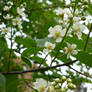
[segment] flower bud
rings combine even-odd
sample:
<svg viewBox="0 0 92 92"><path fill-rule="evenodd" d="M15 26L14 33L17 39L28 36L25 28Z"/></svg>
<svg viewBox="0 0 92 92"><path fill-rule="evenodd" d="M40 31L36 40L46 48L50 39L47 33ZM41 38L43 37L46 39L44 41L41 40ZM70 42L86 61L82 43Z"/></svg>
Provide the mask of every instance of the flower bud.
<svg viewBox="0 0 92 92"><path fill-rule="evenodd" d="M57 85L56 84L55 89L58 89L59 87L59 85Z"/></svg>
<svg viewBox="0 0 92 92"><path fill-rule="evenodd" d="M56 82L51 82L51 85L54 86L56 85Z"/></svg>
<svg viewBox="0 0 92 92"><path fill-rule="evenodd" d="M84 6L84 10L88 10L88 6Z"/></svg>
<svg viewBox="0 0 92 92"><path fill-rule="evenodd" d="M75 3L72 3L72 7L75 7Z"/></svg>
<svg viewBox="0 0 92 92"><path fill-rule="evenodd" d="M84 21L85 19L86 21L86 16L85 18L84 16L80 19Z"/></svg>
<svg viewBox="0 0 92 92"><path fill-rule="evenodd" d="M73 85L73 89L77 88L76 87L76 85Z"/></svg>
<svg viewBox="0 0 92 92"><path fill-rule="evenodd" d="M71 83L72 81L69 77L67 80L67 83Z"/></svg>
<svg viewBox="0 0 92 92"><path fill-rule="evenodd" d="M55 82L59 83L61 81L59 80L61 79L57 78L56 77Z"/></svg>
<svg viewBox="0 0 92 92"><path fill-rule="evenodd" d="M68 88L73 89L77 88L76 87L74 84L70 83L68 83Z"/></svg>
<svg viewBox="0 0 92 92"><path fill-rule="evenodd" d="M50 91L48 92L55 92L55 90L54 86L50 86Z"/></svg>
<svg viewBox="0 0 92 92"><path fill-rule="evenodd" d="M66 89L65 88L61 88L60 92L66 92Z"/></svg>
<svg viewBox="0 0 92 92"><path fill-rule="evenodd" d="M61 80L64 81L66 80L66 77L64 76L62 76Z"/></svg>
<svg viewBox="0 0 92 92"><path fill-rule="evenodd" d="M89 3L87 1L83 1L83 4L86 5Z"/></svg>
<svg viewBox="0 0 92 92"><path fill-rule="evenodd" d="M64 7L69 8L70 8L70 5L67 5Z"/></svg>

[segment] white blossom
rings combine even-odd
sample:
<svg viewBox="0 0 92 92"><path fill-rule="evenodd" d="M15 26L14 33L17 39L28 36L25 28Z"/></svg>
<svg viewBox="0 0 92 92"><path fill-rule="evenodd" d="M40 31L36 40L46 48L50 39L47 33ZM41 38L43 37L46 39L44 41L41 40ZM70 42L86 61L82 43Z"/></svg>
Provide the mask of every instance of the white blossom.
<svg viewBox="0 0 92 92"><path fill-rule="evenodd" d="M37 79L36 78L36 82L34 82L34 88L35 88L40 92L44 92L48 84L47 81L41 78Z"/></svg>
<svg viewBox="0 0 92 92"><path fill-rule="evenodd" d="M78 17L73 17L73 21L75 22L79 22L80 20L80 18Z"/></svg>
<svg viewBox="0 0 92 92"><path fill-rule="evenodd" d="M13 2L9 1L8 0L7 5L12 6L13 4Z"/></svg>
<svg viewBox="0 0 92 92"><path fill-rule="evenodd" d="M86 27L82 24L81 24L78 22L77 22L73 24L74 34L79 38L77 39L82 39L82 33L85 29Z"/></svg>
<svg viewBox="0 0 92 92"><path fill-rule="evenodd" d="M8 13L7 15L2 17L4 17L4 19L8 20L14 17L12 15L11 17Z"/></svg>
<svg viewBox="0 0 92 92"><path fill-rule="evenodd" d="M53 11L57 14L55 15L59 15L63 16L65 14L69 17L73 17L73 16L69 8L65 8L63 9L59 7L59 8Z"/></svg>
<svg viewBox="0 0 92 92"><path fill-rule="evenodd" d="M58 9L54 10L55 13L56 11L56 15L64 15L64 10L63 9L59 7Z"/></svg>
<svg viewBox="0 0 92 92"><path fill-rule="evenodd" d="M23 20L29 22L29 19L26 17L28 17L25 13L25 8L23 7L24 8L17 7L17 13L21 16Z"/></svg>
<svg viewBox="0 0 92 92"><path fill-rule="evenodd" d="M18 6L17 11L17 12L20 16L25 17L26 17L26 15L24 11L25 11L25 8L19 8Z"/></svg>
<svg viewBox="0 0 92 92"><path fill-rule="evenodd" d="M17 17L14 19L13 20L13 25L18 25L22 24L22 22L21 18Z"/></svg>
<svg viewBox="0 0 92 92"><path fill-rule="evenodd" d="M61 42L62 38L65 34L65 30L63 29L62 28L60 25L55 25L57 26L51 27L49 29L49 33L48 37L54 37L56 40L56 42Z"/></svg>
<svg viewBox="0 0 92 92"><path fill-rule="evenodd" d="M75 50L77 46L75 45L77 44L71 44L67 43L67 47L65 47L65 54L67 54L67 58L68 58L72 55L70 54L74 54L74 55L78 53L78 52L79 51Z"/></svg>
<svg viewBox="0 0 92 92"><path fill-rule="evenodd" d="M73 17L73 16L69 8L65 8L64 10L64 14L68 15L66 16L69 17Z"/></svg>
<svg viewBox="0 0 92 92"><path fill-rule="evenodd" d="M7 28L5 27L0 30L1 32L1 34L5 34L9 32L10 32L11 28L9 27Z"/></svg>
<svg viewBox="0 0 92 92"><path fill-rule="evenodd" d="M45 47L44 52L50 52L55 48L55 44L53 44L47 41L46 43L45 41L45 45L46 49Z"/></svg>
<svg viewBox="0 0 92 92"><path fill-rule="evenodd" d="M5 11L9 11L10 7L8 6L4 6L3 10Z"/></svg>

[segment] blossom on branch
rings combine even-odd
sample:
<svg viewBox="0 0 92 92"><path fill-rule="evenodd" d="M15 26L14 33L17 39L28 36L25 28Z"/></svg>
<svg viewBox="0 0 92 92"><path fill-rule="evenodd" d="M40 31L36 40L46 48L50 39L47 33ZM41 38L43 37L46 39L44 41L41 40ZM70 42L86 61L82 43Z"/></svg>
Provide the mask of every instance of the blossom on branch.
<svg viewBox="0 0 92 92"><path fill-rule="evenodd" d="M76 44L71 44L67 43L67 47L65 47L65 54L67 54L67 58L69 58L71 55L72 54L76 55L78 52L78 51L74 49L77 47Z"/></svg>
<svg viewBox="0 0 92 92"><path fill-rule="evenodd" d="M46 49L44 49L44 52L50 52L55 48L55 44L53 44L47 41L46 43L45 41L45 45Z"/></svg>
<svg viewBox="0 0 92 92"><path fill-rule="evenodd" d="M14 19L13 20L13 25L18 25L22 24L21 18L17 17Z"/></svg>
<svg viewBox="0 0 92 92"><path fill-rule="evenodd" d="M41 78L37 79L36 78L36 82L34 82L34 88L38 90L40 92L45 92L45 90L47 86L48 82L47 84L47 81Z"/></svg>
<svg viewBox="0 0 92 92"><path fill-rule="evenodd" d="M2 17L7 20L8 20L14 17L12 15L11 17L8 13L7 15Z"/></svg>
<svg viewBox="0 0 92 92"><path fill-rule="evenodd" d="M73 24L74 34L75 35L79 38L77 39L82 39L82 33L85 29L86 27L82 24L81 24L78 22L77 22Z"/></svg>
<svg viewBox="0 0 92 92"><path fill-rule="evenodd" d="M56 42L61 42L62 40L63 35L64 36L66 31L63 29L62 28L60 25L55 25L57 26L51 27L49 29L49 33L48 37L54 37L56 40Z"/></svg>

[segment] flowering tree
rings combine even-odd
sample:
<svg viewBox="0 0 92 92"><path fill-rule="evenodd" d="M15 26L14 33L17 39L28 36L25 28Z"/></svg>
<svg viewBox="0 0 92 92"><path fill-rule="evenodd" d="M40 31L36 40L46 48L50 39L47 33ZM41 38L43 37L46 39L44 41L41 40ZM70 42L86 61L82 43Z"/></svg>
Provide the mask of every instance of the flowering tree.
<svg viewBox="0 0 92 92"><path fill-rule="evenodd" d="M91 69L92 65L92 36L91 38L92 30L92 4L91 0L10 0L12 1L6 0L1 0L0 3L0 92L71 92L75 89L80 85L84 83L92 83L91 81L92 75ZM75 68L78 67L78 69Z"/></svg>

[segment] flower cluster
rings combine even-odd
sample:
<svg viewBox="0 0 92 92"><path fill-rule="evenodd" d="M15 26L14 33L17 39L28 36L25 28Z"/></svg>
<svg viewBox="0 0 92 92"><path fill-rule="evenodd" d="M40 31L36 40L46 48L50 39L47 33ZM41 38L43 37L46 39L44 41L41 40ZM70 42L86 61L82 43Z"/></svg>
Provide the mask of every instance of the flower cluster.
<svg viewBox="0 0 92 92"><path fill-rule="evenodd" d="M65 8L63 9L59 7L59 8L53 11L57 13L55 14L62 17L68 16L66 17L73 17L73 16L69 8Z"/></svg>
<svg viewBox="0 0 92 92"><path fill-rule="evenodd" d="M57 78L52 82L48 82L45 80L41 78L37 79L35 83L34 81L34 88L38 90L40 92L67 92L68 90L72 90L76 88L77 87L73 84L71 79L69 78L67 78L64 76L63 75L61 79Z"/></svg>
<svg viewBox="0 0 92 92"><path fill-rule="evenodd" d="M13 2L9 1L8 1L6 6L4 6L3 10L8 12L13 5Z"/></svg>
<svg viewBox="0 0 92 92"><path fill-rule="evenodd" d="M15 17L14 14L13 14L8 11L12 10L13 4L13 2L9 1L8 1L4 7L3 10L4 11L6 15L3 16L3 17L7 23L5 23L0 24L1 28L0 26L0 30L1 34L9 34L11 31L12 28L12 31L16 31L17 32L18 31L22 31L23 27L22 28L22 23L25 21L29 22L29 18L28 20L26 13L25 15L25 8L24 3L19 6L20 7L14 8L17 9L17 14ZM4 26L1 25L3 24ZM7 22L7 20L8 20L8 21ZM13 33L14 32L12 32L12 33Z"/></svg>
<svg viewBox="0 0 92 92"><path fill-rule="evenodd" d="M14 3L10 1L9 0L5 6L4 5L3 11L7 12L8 13L11 8L12 8L13 4ZM7 20L8 20L13 18L14 17L9 14L6 14L6 15L2 17Z"/></svg>
<svg viewBox="0 0 92 92"><path fill-rule="evenodd" d="M75 89L77 87L71 82L73 81L69 78L67 78L64 76L63 75L61 79L57 78L56 77L55 82L54 80L51 84L54 88L55 91L52 92L67 92L67 91Z"/></svg>

